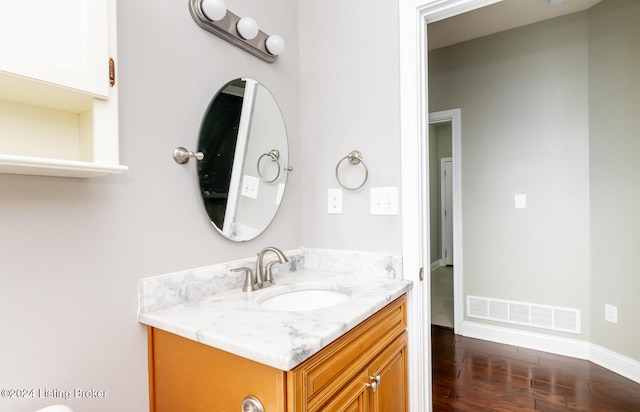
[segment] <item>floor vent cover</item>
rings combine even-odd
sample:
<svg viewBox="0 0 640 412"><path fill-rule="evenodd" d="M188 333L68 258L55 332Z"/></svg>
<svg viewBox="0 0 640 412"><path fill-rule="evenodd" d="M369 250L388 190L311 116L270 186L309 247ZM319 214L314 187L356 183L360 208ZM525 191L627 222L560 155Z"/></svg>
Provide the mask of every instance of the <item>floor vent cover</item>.
<svg viewBox="0 0 640 412"><path fill-rule="evenodd" d="M576 309L550 306L480 297L472 296L467 296L467 316L477 318L547 329L575 333L580 333L580 310Z"/></svg>

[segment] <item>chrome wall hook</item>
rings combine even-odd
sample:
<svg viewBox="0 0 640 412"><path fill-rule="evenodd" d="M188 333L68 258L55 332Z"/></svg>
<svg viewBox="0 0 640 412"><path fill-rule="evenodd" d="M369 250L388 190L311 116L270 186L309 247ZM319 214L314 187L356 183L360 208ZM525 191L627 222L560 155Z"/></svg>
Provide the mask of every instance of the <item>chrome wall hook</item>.
<svg viewBox="0 0 640 412"><path fill-rule="evenodd" d="M201 152L193 153L195 152L190 151L183 147L177 147L173 153L173 159L179 164L184 164L188 163L189 159L194 158L198 160L202 160L204 158L204 154Z"/></svg>

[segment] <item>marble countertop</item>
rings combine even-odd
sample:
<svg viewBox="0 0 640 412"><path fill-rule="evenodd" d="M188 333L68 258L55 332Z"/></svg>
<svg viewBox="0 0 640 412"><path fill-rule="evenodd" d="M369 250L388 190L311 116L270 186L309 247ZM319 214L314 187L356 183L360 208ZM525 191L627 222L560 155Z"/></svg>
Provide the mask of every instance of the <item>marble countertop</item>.
<svg viewBox="0 0 640 412"><path fill-rule="evenodd" d="M406 280L304 269L277 278L275 286L249 293L242 292L241 288L232 289L153 311L138 314L138 322L164 330L281 370L290 370L311 356L382 308L411 289L412 283ZM323 309L295 312L263 310L258 304L265 296L275 293L277 289L289 285L319 283L331 285L337 289L348 289L352 295L346 302Z"/></svg>

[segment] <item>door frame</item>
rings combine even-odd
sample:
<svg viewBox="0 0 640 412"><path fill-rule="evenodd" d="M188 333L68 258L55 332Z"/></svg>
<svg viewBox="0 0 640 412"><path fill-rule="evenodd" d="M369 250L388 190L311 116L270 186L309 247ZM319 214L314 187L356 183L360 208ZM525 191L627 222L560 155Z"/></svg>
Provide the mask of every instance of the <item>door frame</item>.
<svg viewBox="0 0 640 412"><path fill-rule="evenodd" d="M398 0L399 46L401 167L402 185L402 246L404 278L414 282L414 287L409 295L408 314L408 327L410 331L409 356L412 360L409 368L410 396L410 411L431 411L431 347L430 330L431 315L429 302L430 290L429 282L424 282L425 266L429 268L429 239L422 236L429 231L428 174L428 92L428 65L427 24L496 3L502 0Z"/></svg>
<svg viewBox="0 0 640 412"><path fill-rule="evenodd" d="M440 158L440 210L441 246L440 265L447 266L450 259L453 265L454 250L453 243L453 205L454 207L453 198L454 181L453 178L453 165L454 167L453 157ZM445 230L447 218L451 219L451 233L447 230ZM451 209L448 215L447 212L448 196L451 196ZM447 251L448 251L449 241L451 242L451 260ZM451 173L447 175L447 164L450 163ZM449 178L451 182L449 186L451 189L447 190Z"/></svg>

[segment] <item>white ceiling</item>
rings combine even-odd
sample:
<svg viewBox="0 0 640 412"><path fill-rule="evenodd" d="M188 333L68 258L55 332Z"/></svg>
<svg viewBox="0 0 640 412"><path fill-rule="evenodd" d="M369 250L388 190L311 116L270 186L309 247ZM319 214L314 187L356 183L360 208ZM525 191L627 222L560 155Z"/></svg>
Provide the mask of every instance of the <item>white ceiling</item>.
<svg viewBox="0 0 640 412"><path fill-rule="evenodd" d="M590 8L602 0L567 0L561 5L551 5L549 0L504 0L498 3L450 18L432 23L428 25L428 42L430 50L450 45L521 26L576 12Z"/></svg>

